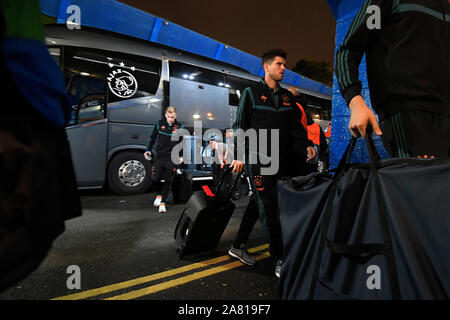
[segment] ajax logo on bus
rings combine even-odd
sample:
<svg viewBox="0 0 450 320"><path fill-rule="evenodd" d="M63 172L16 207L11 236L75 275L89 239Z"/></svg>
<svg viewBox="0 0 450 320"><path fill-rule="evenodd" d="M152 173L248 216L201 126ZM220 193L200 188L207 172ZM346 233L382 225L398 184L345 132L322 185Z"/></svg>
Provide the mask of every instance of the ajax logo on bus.
<svg viewBox="0 0 450 320"><path fill-rule="evenodd" d="M111 71L107 77L108 83L109 88L113 94L120 98L129 98L133 96L137 92L138 86L136 79L132 74L125 70L118 68Z"/></svg>

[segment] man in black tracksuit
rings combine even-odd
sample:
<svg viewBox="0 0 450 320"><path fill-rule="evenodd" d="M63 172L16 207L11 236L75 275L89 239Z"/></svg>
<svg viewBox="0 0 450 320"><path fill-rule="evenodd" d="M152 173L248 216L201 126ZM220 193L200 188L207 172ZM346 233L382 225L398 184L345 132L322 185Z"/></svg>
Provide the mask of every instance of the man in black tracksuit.
<svg viewBox="0 0 450 320"><path fill-rule="evenodd" d="M170 188L173 182L176 172L177 167L180 163L174 163L171 158L172 149L180 142L178 140L172 141L172 136L176 135L178 130L182 129L183 125L176 120L176 109L170 106L166 109L165 118L157 121L148 140L147 149L144 155L148 160L152 154L153 156L153 180L158 181L164 179L164 184L162 194L157 195L153 205L159 207L159 212L165 213L167 209L165 205L169 194Z"/></svg>
<svg viewBox="0 0 450 320"><path fill-rule="evenodd" d="M354 136L365 136L366 124L371 123L376 134L381 135L386 149L392 157L433 157L450 155L450 2L446 0L366 0L356 16L345 38L336 55L336 74L342 95L351 110L349 128ZM358 79L358 67L365 53L371 103L374 110L379 114L380 128L374 113L369 109L361 95L361 83ZM377 27L377 17L372 8L379 8L380 22Z"/></svg>
<svg viewBox="0 0 450 320"><path fill-rule="evenodd" d="M270 253L276 262L275 274L279 277L283 252L281 229L278 210L277 181L281 177L290 175L293 166L305 163L307 158L312 159L315 155L314 149L311 142L307 138L307 134L300 122L300 114L292 94L277 84L283 79L286 61L286 54L281 50L271 50L263 55L262 61L265 73L265 79L258 83L245 89L242 95L238 109L234 126L235 140L235 147L240 148L231 166L234 172L241 172L243 167L250 178L254 193L244 214L237 236L229 251L229 255L240 260L244 263L251 265L255 263L255 259L246 251L246 243L256 220L260 218L265 229L270 245ZM249 141L244 142L241 129L246 133L255 128L258 142L253 144ZM268 145L265 151L259 144L266 131ZM268 170L277 156L279 160L278 167L274 171ZM271 133L278 134L279 140L271 142ZM239 154L243 154L245 149L245 161L239 158ZM267 164L268 156L273 161ZM278 153L275 147L279 148Z"/></svg>

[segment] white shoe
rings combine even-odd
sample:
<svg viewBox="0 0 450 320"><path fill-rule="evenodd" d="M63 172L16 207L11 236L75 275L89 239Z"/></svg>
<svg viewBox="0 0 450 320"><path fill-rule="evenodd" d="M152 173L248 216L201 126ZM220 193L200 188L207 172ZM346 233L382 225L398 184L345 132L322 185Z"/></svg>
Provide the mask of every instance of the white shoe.
<svg viewBox="0 0 450 320"><path fill-rule="evenodd" d="M159 213L165 213L167 212L166 209L164 202L163 204L162 202L159 206Z"/></svg>
<svg viewBox="0 0 450 320"><path fill-rule="evenodd" d="M281 278L280 277L281 270L282 260L277 260L275 270L275 274L277 278Z"/></svg>
<svg viewBox="0 0 450 320"><path fill-rule="evenodd" d="M154 201L153 205L156 207L158 207L160 205L162 198L162 196L157 196Z"/></svg>

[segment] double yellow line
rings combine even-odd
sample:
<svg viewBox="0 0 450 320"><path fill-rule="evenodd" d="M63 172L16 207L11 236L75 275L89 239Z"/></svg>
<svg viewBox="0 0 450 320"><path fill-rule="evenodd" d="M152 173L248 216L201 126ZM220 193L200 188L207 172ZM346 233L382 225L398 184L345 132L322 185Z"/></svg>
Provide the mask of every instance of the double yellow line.
<svg viewBox="0 0 450 320"><path fill-rule="evenodd" d="M229 256L225 255L220 257L215 258L192 264L155 274L119 283L85 291L55 298L51 300L77 300L90 298L96 296L131 287L145 283L169 277L196 269L203 268L229 260ZM126 300L133 299L148 295L177 286L196 280L239 267L243 265L240 261L234 261L227 264L201 271L147 287L104 299L107 300ZM248 250L251 254L252 253L264 250L268 248L268 243ZM254 257L257 261L264 259L270 256L268 252L264 252Z"/></svg>

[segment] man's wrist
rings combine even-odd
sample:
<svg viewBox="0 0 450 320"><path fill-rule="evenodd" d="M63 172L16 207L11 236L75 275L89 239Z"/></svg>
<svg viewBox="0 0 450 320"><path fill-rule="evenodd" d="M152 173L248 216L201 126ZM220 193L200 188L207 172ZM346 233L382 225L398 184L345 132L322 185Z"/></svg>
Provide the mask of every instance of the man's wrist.
<svg viewBox="0 0 450 320"><path fill-rule="evenodd" d="M355 95L351 100L349 104L349 108L352 112L356 109L358 109L366 106L365 102L362 96L360 95Z"/></svg>
<svg viewBox="0 0 450 320"><path fill-rule="evenodd" d="M356 85L352 85L346 89L345 90L342 94L343 97L347 105L350 106L351 101L357 96L361 96L361 90L360 86Z"/></svg>

